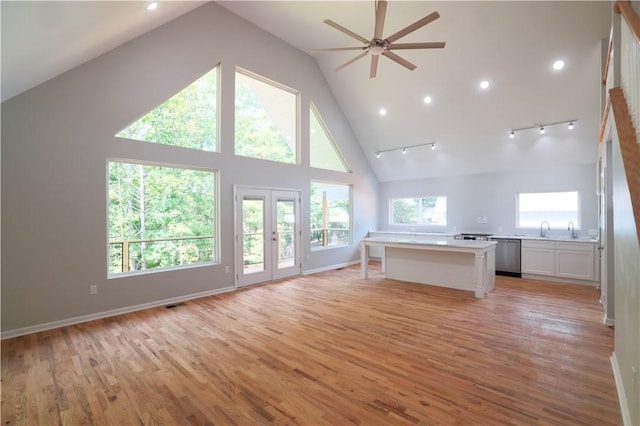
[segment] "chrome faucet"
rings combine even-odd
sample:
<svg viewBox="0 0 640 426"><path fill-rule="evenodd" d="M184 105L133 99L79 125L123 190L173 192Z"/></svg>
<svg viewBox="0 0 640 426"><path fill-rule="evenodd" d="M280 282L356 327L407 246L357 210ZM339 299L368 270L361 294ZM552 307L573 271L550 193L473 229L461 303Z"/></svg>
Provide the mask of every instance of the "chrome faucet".
<svg viewBox="0 0 640 426"><path fill-rule="evenodd" d="M571 231L571 233L570 235L572 239L576 239L577 237L577 233L575 232L574 225L572 221L570 221L568 225L568 226L567 230Z"/></svg>
<svg viewBox="0 0 640 426"><path fill-rule="evenodd" d="M542 221L540 227L540 237L546 237L546 235L543 229L543 224L547 223L547 230L550 230L550 226L548 222L546 221Z"/></svg>

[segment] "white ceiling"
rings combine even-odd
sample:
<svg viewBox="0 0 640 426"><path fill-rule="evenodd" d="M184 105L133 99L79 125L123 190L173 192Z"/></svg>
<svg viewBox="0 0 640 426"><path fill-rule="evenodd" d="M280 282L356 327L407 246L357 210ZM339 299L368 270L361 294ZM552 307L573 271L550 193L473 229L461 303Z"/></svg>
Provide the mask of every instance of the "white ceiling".
<svg viewBox="0 0 640 426"><path fill-rule="evenodd" d="M315 57L379 179L383 181L596 163L600 106L601 40L608 37L611 18L610 1L564 2L464 2L388 1L384 37L437 10L441 18L405 37L398 42L446 41L445 49L400 51L400 55L419 67L412 72L385 58L381 58L376 79L369 79L369 58L364 58L337 73L332 70L359 52L311 52L312 48L358 46L359 42L321 22L330 19L369 39L373 35L374 1L224 1L219 4ZM8 99L202 4L198 2L162 2L154 14L144 11L144 2L2 2L2 100ZM544 136L533 130L520 132L514 140L507 137L510 129L560 121L578 118L574 131L568 131L565 125L549 126ZM425 147L385 153L376 160L375 151L436 142L436 151ZM560 72L552 71L551 63L561 57L568 65ZM488 90L480 91L477 84L484 78L492 83ZM422 102L425 94L434 98L430 106ZM386 107L388 114L381 118L378 109Z"/></svg>

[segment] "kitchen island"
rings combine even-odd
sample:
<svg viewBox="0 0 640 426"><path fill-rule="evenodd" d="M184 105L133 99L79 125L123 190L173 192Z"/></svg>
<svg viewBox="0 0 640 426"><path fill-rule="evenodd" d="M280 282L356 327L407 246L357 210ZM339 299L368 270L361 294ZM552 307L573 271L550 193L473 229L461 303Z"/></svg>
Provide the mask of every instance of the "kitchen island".
<svg viewBox="0 0 640 426"><path fill-rule="evenodd" d="M455 240L447 238L419 239L413 238L383 237L372 237L361 240L361 278L368 279L369 247L382 247L383 251L382 260L382 270L386 278L464 290L473 291L476 298L483 298L486 293L491 291L495 285L495 252L496 242L486 241Z"/></svg>

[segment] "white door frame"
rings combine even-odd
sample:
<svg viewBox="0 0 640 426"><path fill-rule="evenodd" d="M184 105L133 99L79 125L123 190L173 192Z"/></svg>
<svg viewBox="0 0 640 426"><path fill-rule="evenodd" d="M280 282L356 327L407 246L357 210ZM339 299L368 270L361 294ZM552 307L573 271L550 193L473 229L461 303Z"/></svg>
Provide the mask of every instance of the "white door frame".
<svg viewBox="0 0 640 426"><path fill-rule="evenodd" d="M235 236L234 240L235 266L235 287L242 287L297 275L301 274L301 191L284 189L234 185L234 230ZM261 200L263 204L263 269L250 272L245 274L244 262L243 219L243 201L249 199ZM293 252L293 262L287 262L285 266L279 265L280 236L277 225L277 209L278 201L290 201L294 202L294 211Z"/></svg>

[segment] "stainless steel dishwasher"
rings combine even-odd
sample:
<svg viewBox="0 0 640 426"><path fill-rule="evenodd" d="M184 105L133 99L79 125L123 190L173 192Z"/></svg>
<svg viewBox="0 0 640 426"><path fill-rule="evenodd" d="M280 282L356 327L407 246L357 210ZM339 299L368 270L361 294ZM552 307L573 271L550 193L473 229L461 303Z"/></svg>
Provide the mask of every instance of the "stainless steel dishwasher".
<svg viewBox="0 0 640 426"><path fill-rule="evenodd" d="M493 236L490 239L497 242L495 254L495 258L496 274L515 277L521 277L521 240L513 238L504 238Z"/></svg>

